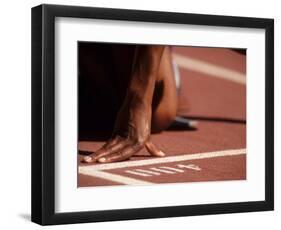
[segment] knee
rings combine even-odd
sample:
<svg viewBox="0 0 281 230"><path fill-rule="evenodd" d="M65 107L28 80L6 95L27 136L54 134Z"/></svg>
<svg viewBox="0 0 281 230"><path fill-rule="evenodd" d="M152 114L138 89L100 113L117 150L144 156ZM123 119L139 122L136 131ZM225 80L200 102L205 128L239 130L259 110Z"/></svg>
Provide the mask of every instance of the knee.
<svg viewBox="0 0 281 230"><path fill-rule="evenodd" d="M152 133L157 133L162 131L166 129L171 125L174 120L176 116L176 108L168 108L170 109L166 109L163 111L159 111L155 112L152 116L152 120L151 127Z"/></svg>

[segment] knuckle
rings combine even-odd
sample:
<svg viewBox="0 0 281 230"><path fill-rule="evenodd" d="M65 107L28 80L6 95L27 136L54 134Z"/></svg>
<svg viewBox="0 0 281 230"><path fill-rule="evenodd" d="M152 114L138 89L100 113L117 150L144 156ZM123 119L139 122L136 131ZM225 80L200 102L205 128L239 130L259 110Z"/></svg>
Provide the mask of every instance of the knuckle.
<svg viewBox="0 0 281 230"><path fill-rule="evenodd" d="M140 142L135 142L132 146L133 151L137 151L144 147L144 143Z"/></svg>

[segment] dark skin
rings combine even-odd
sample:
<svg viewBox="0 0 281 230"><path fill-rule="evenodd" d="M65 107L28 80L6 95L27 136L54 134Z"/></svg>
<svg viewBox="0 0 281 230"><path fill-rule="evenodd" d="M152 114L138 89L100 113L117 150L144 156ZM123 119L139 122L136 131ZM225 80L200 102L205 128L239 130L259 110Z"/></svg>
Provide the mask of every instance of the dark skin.
<svg viewBox="0 0 281 230"><path fill-rule="evenodd" d="M111 138L99 149L94 153L83 158L83 162L88 163L96 162L103 163L107 163L123 161L128 159L144 148L153 156L161 157L166 155L151 142L150 137L151 132L159 132L167 128L171 123L176 115L177 105L177 97L171 62L171 56L169 47L161 46L152 46L146 45L144 46L135 46L134 59L132 67L131 76L125 99L122 106L119 111L115 122L115 126Z"/></svg>

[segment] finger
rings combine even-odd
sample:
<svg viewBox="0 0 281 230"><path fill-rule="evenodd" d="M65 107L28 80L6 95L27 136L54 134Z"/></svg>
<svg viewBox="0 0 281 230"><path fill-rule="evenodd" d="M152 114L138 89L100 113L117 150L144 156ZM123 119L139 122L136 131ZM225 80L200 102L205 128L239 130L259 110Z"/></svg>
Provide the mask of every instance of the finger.
<svg viewBox="0 0 281 230"><path fill-rule="evenodd" d="M135 145L128 146L121 150L122 151L116 152L114 153L98 159L99 162L102 163L109 163L123 161L128 159L135 154L140 151L143 147L142 145L137 144Z"/></svg>
<svg viewBox="0 0 281 230"><path fill-rule="evenodd" d="M147 142L146 142L145 146L147 150L150 154L154 156L161 157L165 156L165 153L160 150L150 141L149 141Z"/></svg>
<svg viewBox="0 0 281 230"><path fill-rule="evenodd" d="M117 143L116 144L106 148L106 149L99 150L96 154L91 157L91 159L87 159L89 163L90 162L96 162L98 159L113 153L118 152L128 145L130 143L126 140L122 141L121 141Z"/></svg>
<svg viewBox="0 0 281 230"><path fill-rule="evenodd" d="M94 162L96 161L96 157L100 155L102 156L102 155L106 153L107 149L111 148L116 145L123 139L119 136L116 136L116 137L108 141L99 149L95 152L92 152L91 155L87 156L85 156L82 160L83 163L89 163ZM118 147L117 145L116 147Z"/></svg>

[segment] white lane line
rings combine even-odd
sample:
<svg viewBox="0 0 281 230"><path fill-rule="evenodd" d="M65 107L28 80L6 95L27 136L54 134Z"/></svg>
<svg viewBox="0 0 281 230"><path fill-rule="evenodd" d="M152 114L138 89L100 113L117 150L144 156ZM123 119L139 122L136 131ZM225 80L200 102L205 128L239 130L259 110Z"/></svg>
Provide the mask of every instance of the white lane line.
<svg viewBox="0 0 281 230"><path fill-rule="evenodd" d="M196 59L190 57L184 56L177 54L173 54L173 57L179 67L198 72L206 74L206 75L222 79L227 80L241 84L245 85L246 83L246 75L240 72L216 65Z"/></svg>
<svg viewBox="0 0 281 230"><path fill-rule="evenodd" d="M154 183L131 178L130 177L122 176L115 174L110 173L102 171L100 171L90 168L80 168L79 166L79 173L82 174L99 178L116 182L121 184L132 185L150 185Z"/></svg>
<svg viewBox="0 0 281 230"><path fill-rule="evenodd" d="M142 160L128 161L120 162L105 164L101 164L85 166L79 166L79 172L82 168L83 169L102 170L117 169L129 167L142 166L146 165L159 164L165 163L176 162L192 160L209 158L220 157L228 156L241 155L246 154L246 149L244 148L242 149L235 149L219 151L209 152L203 153L189 154L174 156L165 157L157 158Z"/></svg>

